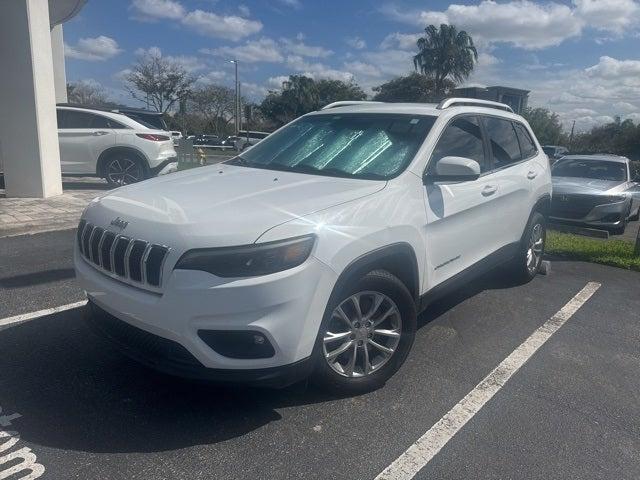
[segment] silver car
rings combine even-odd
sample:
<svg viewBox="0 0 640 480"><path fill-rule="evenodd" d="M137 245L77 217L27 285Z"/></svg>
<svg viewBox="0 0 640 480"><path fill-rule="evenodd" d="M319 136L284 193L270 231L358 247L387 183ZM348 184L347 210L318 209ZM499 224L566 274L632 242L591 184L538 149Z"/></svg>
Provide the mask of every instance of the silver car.
<svg viewBox="0 0 640 480"><path fill-rule="evenodd" d="M605 229L615 234L624 233L627 222L631 220L637 220L640 212L640 184L631 177L630 161L625 157L610 155L566 155L552 166L553 194L550 215L552 221L564 223L577 224L594 228Z"/></svg>

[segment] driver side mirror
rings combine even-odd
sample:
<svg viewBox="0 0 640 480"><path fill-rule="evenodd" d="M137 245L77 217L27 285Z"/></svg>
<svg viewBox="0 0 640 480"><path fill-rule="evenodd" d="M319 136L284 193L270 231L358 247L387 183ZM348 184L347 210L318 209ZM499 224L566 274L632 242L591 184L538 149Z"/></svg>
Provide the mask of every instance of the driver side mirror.
<svg viewBox="0 0 640 480"><path fill-rule="evenodd" d="M427 173L424 178L425 183L429 183L447 181L455 182L456 181L470 181L475 180L480 177L481 169L479 163L472 159L463 157L451 156L447 156L440 159L435 166L435 172Z"/></svg>

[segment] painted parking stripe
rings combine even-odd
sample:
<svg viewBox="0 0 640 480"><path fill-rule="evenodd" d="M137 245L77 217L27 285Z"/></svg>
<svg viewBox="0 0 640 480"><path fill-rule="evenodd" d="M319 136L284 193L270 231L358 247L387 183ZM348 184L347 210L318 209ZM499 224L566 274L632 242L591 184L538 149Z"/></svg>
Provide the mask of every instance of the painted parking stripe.
<svg viewBox="0 0 640 480"><path fill-rule="evenodd" d="M562 327L585 302L597 291L601 284L594 282L590 282L563 307L540 327L505 359L470 392L399 457L377 476L375 480L408 480L414 477L449 441L505 384L522 366L558 329Z"/></svg>
<svg viewBox="0 0 640 480"><path fill-rule="evenodd" d="M1 319L0 320L0 327L36 319L45 316L85 306L88 300L84 300L55 307L18 315Z"/></svg>

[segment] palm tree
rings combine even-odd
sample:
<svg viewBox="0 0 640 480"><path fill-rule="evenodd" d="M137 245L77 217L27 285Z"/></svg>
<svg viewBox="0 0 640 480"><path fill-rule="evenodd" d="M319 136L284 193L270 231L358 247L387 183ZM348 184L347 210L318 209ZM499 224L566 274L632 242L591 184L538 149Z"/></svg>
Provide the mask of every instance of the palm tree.
<svg viewBox="0 0 640 480"><path fill-rule="evenodd" d="M478 54L471 36L465 31L458 31L456 27L452 25L442 24L439 29L432 24L425 28L426 35L418 39L417 44L420 51L413 59L415 68L434 80L435 91L439 94L444 94L445 79L449 79L459 84L469 77L478 58Z"/></svg>

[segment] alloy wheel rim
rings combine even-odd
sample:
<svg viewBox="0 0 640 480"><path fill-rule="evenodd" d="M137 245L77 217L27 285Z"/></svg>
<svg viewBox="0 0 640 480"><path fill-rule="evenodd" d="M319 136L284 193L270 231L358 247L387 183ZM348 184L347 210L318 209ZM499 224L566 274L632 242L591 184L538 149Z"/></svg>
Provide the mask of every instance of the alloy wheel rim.
<svg viewBox="0 0 640 480"><path fill-rule="evenodd" d="M402 320L399 309L393 300L380 292L364 291L350 296L334 309L326 329L323 334L323 353L325 360L334 371L343 376L352 378L370 375L377 371L390 360L396 351L401 338Z"/></svg>
<svg viewBox="0 0 640 480"><path fill-rule="evenodd" d="M535 272L539 266L543 254L544 246L543 226L540 224L536 224L533 228L529 239L529 243L527 253L527 268L530 273Z"/></svg>
<svg viewBox="0 0 640 480"><path fill-rule="evenodd" d="M121 159L116 159L109 163L107 170L107 176L110 182L120 185L125 185L138 182L140 179L140 166L134 161L127 158L119 158Z"/></svg>

